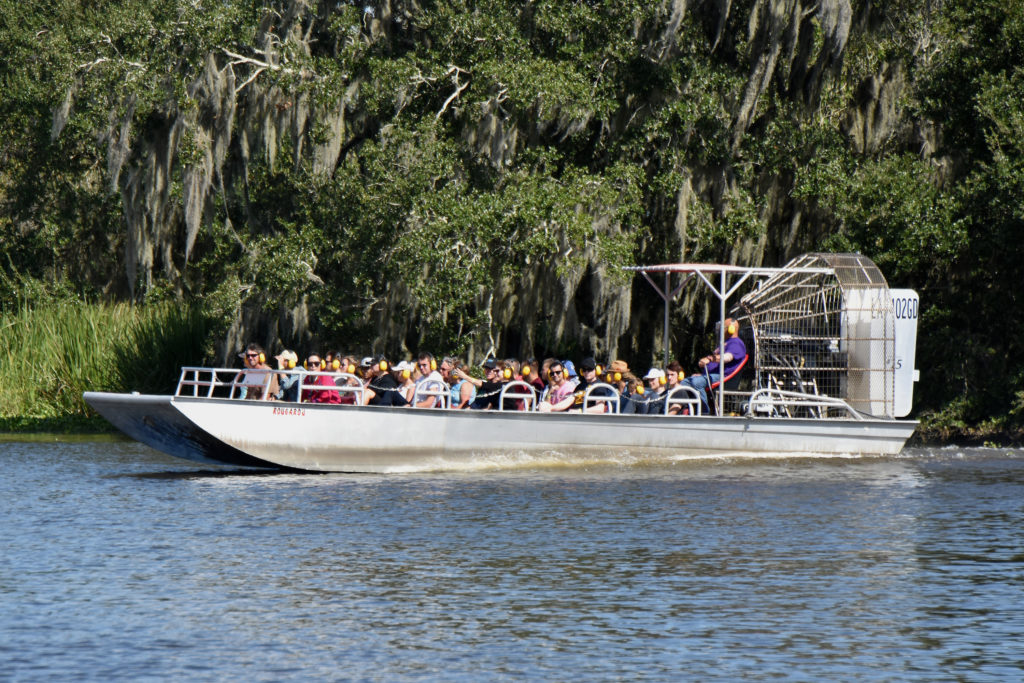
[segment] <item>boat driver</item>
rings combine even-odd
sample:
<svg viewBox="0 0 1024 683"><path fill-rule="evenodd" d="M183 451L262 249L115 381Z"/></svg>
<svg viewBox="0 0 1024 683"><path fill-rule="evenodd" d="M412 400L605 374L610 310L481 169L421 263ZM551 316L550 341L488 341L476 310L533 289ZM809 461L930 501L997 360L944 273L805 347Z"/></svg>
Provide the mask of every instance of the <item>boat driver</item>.
<svg viewBox="0 0 1024 683"><path fill-rule="evenodd" d="M705 413L710 412L706 391L708 387L721 380L723 368L726 376L730 375L746 358L747 352L744 342L739 337L740 326L738 320L731 318L725 318L724 323L726 331L726 339L723 353L721 348L716 348L712 353L700 359L698 364L701 369L701 373L686 378L682 383L697 390Z"/></svg>

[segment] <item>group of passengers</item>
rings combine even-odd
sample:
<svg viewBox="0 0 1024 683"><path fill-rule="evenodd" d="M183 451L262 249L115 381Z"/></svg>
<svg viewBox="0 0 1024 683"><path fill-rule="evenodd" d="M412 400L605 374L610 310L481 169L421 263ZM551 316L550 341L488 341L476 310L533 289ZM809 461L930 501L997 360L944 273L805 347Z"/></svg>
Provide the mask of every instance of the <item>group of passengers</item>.
<svg viewBox="0 0 1024 683"><path fill-rule="evenodd" d="M414 362L404 361L392 365L383 356L357 358L334 352L309 354L302 366L308 372L290 372L298 367L298 355L289 349L276 354L277 370L267 365L265 351L257 344L249 344L242 355L246 366L235 378L233 395L250 399L316 403L431 408L447 405L453 409L490 410L523 410L534 407L529 385L540 398L535 407L541 412L615 412L613 404L617 403L619 414L675 414L686 412L700 400L702 413L709 412L708 391L721 380L723 368L727 378L742 365L747 353L736 319L725 319L726 344L698 361L699 371L687 377L679 361L672 361L663 368L653 367L640 379L633 374L624 360L614 360L605 368L591 357L581 360L578 373L573 361L549 358L540 363L533 359L486 359L481 366L483 378L472 375L460 358L446 357L438 364L433 354L421 352ZM666 401L670 397L689 397L691 402L681 401ZM672 392L679 387L689 387L690 391Z"/></svg>

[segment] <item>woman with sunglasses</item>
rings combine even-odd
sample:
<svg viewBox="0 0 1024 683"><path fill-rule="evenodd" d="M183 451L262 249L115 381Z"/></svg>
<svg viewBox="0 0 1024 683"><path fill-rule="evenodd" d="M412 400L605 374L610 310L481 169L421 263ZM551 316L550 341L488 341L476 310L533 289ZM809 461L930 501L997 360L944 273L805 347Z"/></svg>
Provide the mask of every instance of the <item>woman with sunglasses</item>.
<svg viewBox="0 0 1024 683"><path fill-rule="evenodd" d="M237 374L233 381L232 397L254 400L274 400L278 392L279 388L276 374L266 362L266 356L262 346L251 342L241 355L246 369Z"/></svg>

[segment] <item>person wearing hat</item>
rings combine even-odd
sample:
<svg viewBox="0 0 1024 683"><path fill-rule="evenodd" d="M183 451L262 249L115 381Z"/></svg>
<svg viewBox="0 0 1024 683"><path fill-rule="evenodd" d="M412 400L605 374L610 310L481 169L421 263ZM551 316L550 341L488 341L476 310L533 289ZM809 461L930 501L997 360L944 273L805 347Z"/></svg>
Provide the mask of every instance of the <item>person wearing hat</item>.
<svg viewBox="0 0 1024 683"><path fill-rule="evenodd" d="M485 374L485 379L481 380L470 376L460 368L454 376L468 381L476 387L476 397L469 405L469 409L480 410L515 410L513 399L506 398L502 405L500 395L505 382L503 377L506 369L505 362L489 358L482 364Z"/></svg>
<svg viewBox="0 0 1024 683"><path fill-rule="evenodd" d="M628 364L622 360L614 360L607 369L606 381L616 387L620 395L619 408L619 414L633 414L637 412L637 400L640 396L634 395L633 389L636 385L637 381L636 377L630 372Z"/></svg>
<svg viewBox="0 0 1024 683"><path fill-rule="evenodd" d="M301 376L297 373L289 373L283 372L277 374L278 388L276 396L277 400L289 402L298 402L298 398ZM298 363L298 356L294 351L288 350L284 350L273 358L277 360L278 370L290 370L295 368Z"/></svg>
<svg viewBox="0 0 1024 683"><path fill-rule="evenodd" d="M597 364L594 358L588 357L580 361L580 381L576 386L574 392L574 404L570 410L579 411L584 409L583 403L587 390L593 385L600 383L601 379L597 377ZM607 411L607 405L603 402L594 402L585 411L589 413L603 413ZM608 397L615 396L608 387L599 387L592 392L591 396Z"/></svg>
<svg viewBox="0 0 1024 683"><path fill-rule="evenodd" d="M367 405L381 406L404 407L409 405L404 396L400 386L394 375L388 370L389 364L383 356L372 359L367 372L368 383L364 392L364 400Z"/></svg>
<svg viewBox="0 0 1024 683"><path fill-rule="evenodd" d="M416 384L413 378L415 367L411 362L403 360L392 366L391 370L402 394L406 401L411 403L416 389Z"/></svg>
<svg viewBox="0 0 1024 683"><path fill-rule="evenodd" d="M664 410L665 392L665 372L659 368L652 367L643 378L648 384L648 391L643 395L643 399L637 403L637 413L646 415L663 414Z"/></svg>

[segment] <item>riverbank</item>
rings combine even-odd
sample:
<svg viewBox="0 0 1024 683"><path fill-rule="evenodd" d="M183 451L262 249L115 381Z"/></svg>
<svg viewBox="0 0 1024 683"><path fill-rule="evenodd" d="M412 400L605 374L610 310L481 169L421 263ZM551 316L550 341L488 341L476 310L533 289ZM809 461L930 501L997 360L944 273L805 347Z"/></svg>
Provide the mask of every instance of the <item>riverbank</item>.
<svg viewBox="0 0 1024 683"><path fill-rule="evenodd" d="M30 417L0 417L0 435L32 435L45 434L68 435L87 435L91 434L104 435L117 433L116 428L103 418L96 416Z"/></svg>

